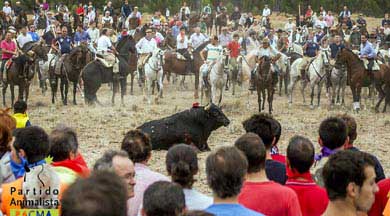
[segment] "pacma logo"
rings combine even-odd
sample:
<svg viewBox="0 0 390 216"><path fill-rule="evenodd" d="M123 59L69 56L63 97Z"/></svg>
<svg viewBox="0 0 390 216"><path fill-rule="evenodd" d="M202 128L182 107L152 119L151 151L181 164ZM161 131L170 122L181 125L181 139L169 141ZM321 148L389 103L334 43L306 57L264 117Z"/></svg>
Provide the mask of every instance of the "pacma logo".
<svg viewBox="0 0 390 216"><path fill-rule="evenodd" d="M10 216L59 216L59 210L57 209L11 209L10 212Z"/></svg>

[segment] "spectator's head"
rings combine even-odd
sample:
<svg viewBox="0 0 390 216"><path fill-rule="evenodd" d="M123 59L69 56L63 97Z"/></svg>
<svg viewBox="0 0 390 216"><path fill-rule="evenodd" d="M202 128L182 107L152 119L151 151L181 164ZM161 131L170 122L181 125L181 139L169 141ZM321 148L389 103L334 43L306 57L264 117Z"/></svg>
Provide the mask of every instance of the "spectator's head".
<svg viewBox="0 0 390 216"><path fill-rule="evenodd" d="M342 147L349 142L348 136L347 133L347 128L345 123L342 119L335 117L329 117L321 122L319 129L319 143L321 146L326 147L332 150L338 149Z"/></svg>
<svg viewBox="0 0 390 216"><path fill-rule="evenodd" d="M264 113L259 113L261 114L256 114L252 116L248 119L243 122L243 126L246 132L251 132L257 134L262 140L267 150L270 150L272 146L276 144L280 137L281 131L281 127L279 122L274 119L271 115Z"/></svg>
<svg viewBox="0 0 390 216"><path fill-rule="evenodd" d="M385 13L384 18L387 19L389 18L389 14L387 13Z"/></svg>
<svg viewBox="0 0 390 216"><path fill-rule="evenodd" d="M163 181L158 181L149 186L144 193L143 202L142 216L178 216L182 215L185 211L185 198L183 190L180 186L174 183Z"/></svg>
<svg viewBox="0 0 390 216"><path fill-rule="evenodd" d="M26 159L29 164L35 163L40 161L44 159L48 156L49 150L49 138L46 132L41 128L37 126L30 127L24 128L19 129L14 132L15 139L13 144L12 151L13 158L22 158Z"/></svg>
<svg viewBox="0 0 390 216"><path fill-rule="evenodd" d="M78 26L77 24L77 31L82 32L83 30L83 24L79 24Z"/></svg>
<svg viewBox="0 0 390 216"><path fill-rule="evenodd" d="M129 156L133 163L147 163L151 157L152 149L152 145L151 145L149 137L141 131L139 130L129 130L125 135L124 139L122 140L121 149L127 152Z"/></svg>
<svg viewBox="0 0 390 216"><path fill-rule="evenodd" d="M348 10L348 9L346 5L345 4L343 8L345 12L346 11Z"/></svg>
<svg viewBox="0 0 390 216"><path fill-rule="evenodd" d="M133 162L130 160L128 154L124 151L122 150L118 151L110 150L105 152L101 158L97 160L94 166L94 170L109 170L113 171L119 176L120 176L125 183L127 187L127 194L129 198L133 197L134 195L134 187L136 183L135 180L135 171Z"/></svg>
<svg viewBox="0 0 390 216"><path fill-rule="evenodd" d="M110 15L110 11L106 11L105 14L106 17L109 17Z"/></svg>
<svg viewBox="0 0 390 216"><path fill-rule="evenodd" d="M5 36L5 38L8 42L9 41L12 39L12 33L9 31L8 30Z"/></svg>
<svg viewBox="0 0 390 216"><path fill-rule="evenodd" d="M340 118L345 122L347 129L347 134L349 138L349 142L348 145L344 146L347 148L352 147L353 144L357 137L357 124L355 120L352 116L345 113L346 114L338 115L339 119Z"/></svg>
<svg viewBox="0 0 390 216"><path fill-rule="evenodd" d="M361 37L361 41L362 43L366 43L367 41L367 36L364 34L362 34Z"/></svg>
<svg viewBox="0 0 390 216"><path fill-rule="evenodd" d="M234 34L233 35L233 39L236 41L240 40L239 39L239 35L236 33Z"/></svg>
<svg viewBox="0 0 390 216"><path fill-rule="evenodd" d="M314 147L311 141L308 139L302 136L295 136L290 139L287 149L287 164L291 171L294 171L300 173L304 173L309 171L314 161Z"/></svg>
<svg viewBox="0 0 390 216"><path fill-rule="evenodd" d="M93 21L90 22L90 27L93 28L97 27L96 26L96 23Z"/></svg>
<svg viewBox="0 0 390 216"><path fill-rule="evenodd" d="M30 25L29 31L31 32L35 32L35 25Z"/></svg>
<svg viewBox="0 0 390 216"><path fill-rule="evenodd" d="M265 169L266 154L266 150L264 145L261 139L257 134L249 132L249 133L243 135L235 141L235 147L236 147L244 153L247 159L248 163L248 173L256 173L261 171Z"/></svg>
<svg viewBox="0 0 390 216"><path fill-rule="evenodd" d="M195 27L194 29L195 33L199 34L201 30L200 27Z"/></svg>
<svg viewBox="0 0 390 216"><path fill-rule="evenodd" d="M95 171L89 178L83 179L79 179L68 188L63 195L61 202L61 215L66 216L82 215L93 216L111 216L115 215L120 216L125 216L127 213L127 198L126 187L121 179L115 173L108 171Z"/></svg>
<svg viewBox="0 0 390 216"><path fill-rule="evenodd" d="M346 202L350 205L353 205L357 211L365 212L369 211L375 199L375 193L379 190L375 180L376 176L374 168L375 164L371 156L366 153L355 151L346 150L344 151L339 151L331 156L323 168L323 177L326 190L330 201L337 201Z"/></svg>
<svg viewBox="0 0 390 216"><path fill-rule="evenodd" d="M49 155L53 157L53 161L57 162L58 161L63 161L69 159L74 159L77 155L78 150L78 146L79 146L76 132L71 128L63 126L60 126L53 130L49 136L50 148L50 150Z"/></svg>
<svg viewBox="0 0 390 216"><path fill-rule="evenodd" d="M195 151L191 146L183 144L179 144L174 146L169 149L166 158L166 167L168 174L172 177L172 181L180 185L184 188L192 188L193 183L195 182L194 175L196 175L198 171L198 162L197 155Z"/></svg>
<svg viewBox="0 0 390 216"><path fill-rule="evenodd" d="M214 196L223 199L231 198L235 197L239 194L245 178L245 176L247 173L248 166L248 162L244 154L239 150L235 147L222 147L217 150L209 155L206 160L206 172L208 185L212 189Z"/></svg>
<svg viewBox="0 0 390 216"><path fill-rule="evenodd" d="M19 100L15 102L13 109L14 109L14 113L26 113L27 109L27 104L26 102L22 100Z"/></svg>
<svg viewBox="0 0 390 216"><path fill-rule="evenodd" d="M8 114L9 110L0 110L0 154L2 155L7 152L11 151L10 144L12 140L12 132L16 127L16 121L9 113Z"/></svg>
<svg viewBox="0 0 390 216"><path fill-rule="evenodd" d="M212 43L213 45L217 45L219 41L218 36L214 35L212 38Z"/></svg>
<svg viewBox="0 0 390 216"><path fill-rule="evenodd" d="M62 35L65 36L67 35L68 31L67 27L65 26L63 26L61 30L62 31Z"/></svg>
<svg viewBox="0 0 390 216"><path fill-rule="evenodd" d="M27 27L26 26L22 26L20 29L21 34L26 35L27 31Z"/></svg>

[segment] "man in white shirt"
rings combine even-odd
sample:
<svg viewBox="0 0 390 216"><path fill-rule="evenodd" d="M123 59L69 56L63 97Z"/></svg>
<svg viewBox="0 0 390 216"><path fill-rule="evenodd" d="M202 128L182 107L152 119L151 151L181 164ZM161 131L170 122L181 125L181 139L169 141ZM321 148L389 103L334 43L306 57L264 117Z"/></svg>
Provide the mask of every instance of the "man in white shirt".
<svg viewBox="0 0 390 216"><path fill-rule="evenodd" d="M177 52L184 56L187 62L186 63L186 72L189 73L191 72L192 68L192 62L191 55L189 51L189 48L190 42L188 39L188 38L185 33L185 28L181 26L179 35L177 36L176 43Z"/></svg>
<svg viewBox="0 0 390 216"><path fill-rule="evenodd" d="M187 18L189 17L191 12L190 11L189 7L187 6L186 2L183 2L183 5L180 9L180 13L184 13ZM181 15L180 17L182 17Z"/></svg>
<svg viewBox="0 0 390 216"><path fill-rule="evenodd" d="M190 40L191 46L195 49L200 45L207 41L208 39L208 37L204 34L200 32L200 27L196 27L194 30L195 32L191 35Z"/></svg>
<svg viewBox="0 0 390 216"><path fill-rule="evenodd" d="M156 49L157 49L157 44L155 40L155 39L152 38L152 31L151 29L147 29L146 32L146 36L141 39L136 45L137 52L139 55L137 64L137 68L139 76L139 81L142 82L144 77L143 74L143 67L146 62L151 55L152 52Z"/></svg>
<svg viewBox="0 0 390 216"><path fill-rule="evenodd" d="M96 17L96 14L94 10L93 11L93 6L88 6L88 10L87 15L88 23L94 22Z"/></svg>
<svg viewBox="0 0 390 216"><path fill-rule="evenodd" d="M90 43L89 41L88 47L92 53L96 54L96 50L95 47L97 43L98 38L99 40L100 34L99 29L96 28L96 24L93 20L93 22L91 22L89 27L87 31L88 34L90 38Z"/></svg>
<svg viewBox="0 0 390 216"><path fill-rule="evenodd" d="M294 26L295 28L295 23L293 23L293 21L291 17L289 18L288 19L288 23L285 24L285 28L284 28L286 32L292 32L293 28Z"/></svg>
<svg viewBox="0 0 390 216"><path fill-rule="evenodd" d="M27 29L25 26L21 28L20 31L21 32L18 36L16 40L17 40L17 43L20 49L21 48L27 43L30 42L34 41L33 40L30 34L27 34Z"/></svg>
<svg viewBox="0 0 390 216"><path fill-rule="evenodd" d="M112 16L111 16L109 11L107 11L106 10L105 15L106 16L102 17L102 23L103 27L107 28L111 28L113 23L113 19Z"/></svg>
<svg viewBox="0 0 390 216"><path fill-rule="evenodd" d="M203 64L201 68L205 68L200 70L202 74L204 85L207 88L209 85L208 78L208 74L211 69L215 63L217 59L219 59L223 52L223 49L221 45L219 45L218 39L217 35L212 38L210 45L209 43L200 54L201 58L204 62L204 66ZM205 55L207 52L207 59L205 59Z"/></svg>
<svg viewBox="0 0 390 216"><path fill-rule="evenodd" d="M115 73L119 72L119 62L115 56L114 54L117 53L117 52L111 42L110 37L110 32L107 28L102 30L102 34L100 37L97 41L97 54L101 55L107 63L106 66L109 67L113 67L113 72Z"/></svg>
<svg viewBox="0 0 390 216"><path fill-rule="evenodd" d="M271 11L268 7L268 5L265 5L265 9L264 7L262 14L263 17L267 17L271 15Z"/></svg>
<svg viewBox="0 0 390 216"><path fill-rule="evenodd" d="M10 16L12 12L12 8L9 6L9 2L7 1L4 2L3 11L6 16Z"/></svg>

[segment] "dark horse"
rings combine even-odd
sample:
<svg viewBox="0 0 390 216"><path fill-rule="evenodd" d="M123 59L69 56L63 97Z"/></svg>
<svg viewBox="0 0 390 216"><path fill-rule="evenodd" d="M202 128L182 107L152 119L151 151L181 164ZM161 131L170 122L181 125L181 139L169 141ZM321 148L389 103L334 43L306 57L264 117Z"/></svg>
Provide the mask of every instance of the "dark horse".
<svg viewBox="0 0 390 216"><path fill-rule="evenodd" d="M223 27L227 26L228 16L226 12L224 10L221 14L217 15L215 23L215 28L217 35L221 33L222 31L222 27Z"/></svg>
<svg viewBox="0 0 390 216"><path fill-rule="evenodd" d="M269 113L271 114L273 109L272 105L273 101L274 89L276 83L274 79L276 79L275 78L271 70L271 60L272 59L267 56L262 56L258 61L258 66L257 66L255 82L257 89L258 100L259 112L263 110L265 110L265 106L266 92L267 90L267 98L269 106Z"/></svg>
<svg viewBox="0 0 390 216"><path fill-rule="evenodd" d="M211 13L213 14L210 14L203 16L204 20L205 23L207 28L207 32L205 32L209 35L213 34L212 33L212 30L214 22L215 13Z"/></svg>
<svg viewBox="0 0 390 216"><path fill-rule="evenodd" d="M96 94L101 85L105 83L113 83L113 87L112 104L116 103L114 102L115 95L120 83L121 91L121 103L124 104L124 96L126 92L126 87L127 77L129 73L136 70L136 61L137 63L136 54L135 41L132 36L125 36L120 40L116 46L116 50L118 51L119 65L119 73L113 73L112 68L107 68L104 66L97 60L91 62L84 67L81 75L84 85L85 101L88 105L96 102L99 103ZM132 77L133 79L133 72Z"/></svg>
<svg viewBox="0 0 390 216"><path fill-rule="evenodd" d="M16 17L14 25L15 25L16 29L21 29L21 28L26 26L28 25L28 21L26 13L23 11L21 11L19 15Z"/></svg>
<svg viewBox="0 0 390 216"><path fill-rule="evenodd" d="M25 95L25 101L28 101L30 83L34 76L34 70L29 69L37 58L47 60L47 50L45 46L41 43L30 42L25 44L22 48L23 54L22 54L14 59L12 64L7 71L7 80L3 88L3 105L6 106L5 96L8 85L10 85L11 95L11 102L13 107L14 101L14 89L15 85L19 86L18 100L24 100Z"/></svg>
<svg viewBox="0 0 390 216"><path fill-rule="evenodd" d="M166 51L164 55L165 62L163 66L164 74L168 75L169 77L170 73L174 73L178 75L193 75L186 72L186 61L177 59L176 52L170 51ZM192 52L194 64L193 65L192 71L195 76L195 87L194 98L198 98L199 76L199 70L201 66L203 63L200 56L200 52L206 47L209 42L204 42Z"/></svg>
<svg viewBox="0 0 390 216"><path fill-rule="evenodd" d="M364 82L372 80L374 81L374 85L379 94L379 100L375 106L375 110L378 111L380 105L385 97L385 105L383 111L384 112L386 111L386 107L389 102L390 98L390 68L384 64L380 65L380 70L376 72L370 72L366 70L362 62L357 55L347 48L343 48L337 53L336 60L336 66L339 67L344 64L347 66L347 82L349 83L353 96L354 108L355 112L360 110L360 96L362 87L364 87Z"/></svg>
<svg viewBox="0 0 390 216"><path fill-rule="evenodd" d="M60 66L59 74L55 74L55 68L50 67L49 72L49 76L52 92L52 102L54 105L58 86L58 81L60 78L60 84L61 98L64 105L67 105L67 99L69 86L69 82L73 82L73 104L77 106L76 98L77 86L78 88L80 73L82 68L86 65L88 56L88 50L87 45L83 44L79 46L74 48L73 48L71 52L65 56ZM58 62L56 62L57 67Z"/></svg>

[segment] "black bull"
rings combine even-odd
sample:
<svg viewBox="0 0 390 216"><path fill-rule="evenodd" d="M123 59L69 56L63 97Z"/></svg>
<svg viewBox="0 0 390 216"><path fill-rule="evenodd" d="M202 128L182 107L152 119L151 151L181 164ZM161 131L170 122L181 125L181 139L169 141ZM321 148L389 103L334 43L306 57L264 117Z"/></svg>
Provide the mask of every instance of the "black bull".
<svg viewBox="0 0 390 216"><path fill-rule="evenodd" d="M180 112L168 117L159 120L155 120L145 123L137 128L150 136L153 150L159 149L168 150L172 145L183 143L196 146L200 151L208 151L210 149L207 143L208 138L212 132L220 127L229 125L230 121L225 115L219 107L213 104L211 104L204 107L196 107Z"/></svg>

